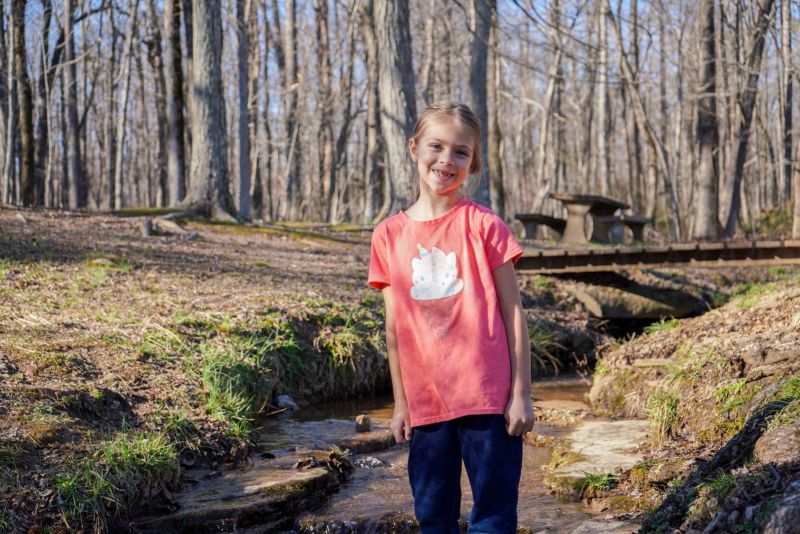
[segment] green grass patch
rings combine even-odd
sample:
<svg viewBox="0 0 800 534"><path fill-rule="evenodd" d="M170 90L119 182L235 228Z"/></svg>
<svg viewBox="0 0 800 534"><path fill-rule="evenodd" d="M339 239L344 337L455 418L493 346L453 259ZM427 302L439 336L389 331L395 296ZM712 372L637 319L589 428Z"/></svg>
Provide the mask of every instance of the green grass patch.
<svg viewBox="0 0 800 534"><path fill-rule="evenodd" d="M678 423L678 416L677 412L678 404L678 399L676 394L665 389L661 389L651 395L646 404L646 413L651 429L651 438L657 446L659 445L672 435Z"/></svg>
<svg viewBox="0 0 800 534"><path fill-rule="evenodd" d="M113 517L123 511L158 494L165 487L174 487L179 478L180 468L176 451L167 436L161 433L146 433L125 431L117 433L107 440L98 444L93 452L72 467L57 474L54 481L60 507L70 529L76 529L84 525L91 525L95 531L104 531Z"/></svg>
<svg viewBox="0 0 800 534"><path fill-rule="evenodd" d="M583 476L574 482L573 487L581 498L594 498L600 496L604 492L612 488L618 484L619 478L615 475L608 473L592 473L584 472Z"/></svg>
<svg viewBox="0 0 800 534"><path fill-rule="evenodd" d="M558 372L561 364L555 353L559 350L564 350L563 346L557 342L558 332L554 329L546 321L536 321L528 325L528 334L531 351L531 357L532 373L536 375L540 374L551 368L554 373Z"/></svg>
<svg viewBox="0 0 800 534"><path fill-rule="evenodd" d="M140 358L164 363L175 361L177 357L186 352L187 348L183 337L178 333L168 328L158 325L151 325L145 329L142 335L142 339L136 348L136 352Z"/></svg>
<svg viewBox="0 0 800 534"><path fill-rule="evenodd" d="M765 296L775 291L778 287L773 283L756 283L748 282L737 287L731 300L739 309L744 310L751 309Z"/></svg>
<svg viewBox="0 0 800 534"><path fill-rule="evenodd" d="M663 318L657 322L647 325L644 329L644 333L652 333L672 330L677 328L680 324L679 320L673 317Z"/></svg>

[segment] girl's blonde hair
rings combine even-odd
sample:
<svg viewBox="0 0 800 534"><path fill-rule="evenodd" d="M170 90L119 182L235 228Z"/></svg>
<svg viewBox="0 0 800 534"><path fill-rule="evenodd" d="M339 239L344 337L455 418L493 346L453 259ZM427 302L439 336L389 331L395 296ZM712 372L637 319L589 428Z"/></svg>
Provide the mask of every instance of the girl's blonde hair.
<svg viewBox="0 0 800 534"><path fill-rule="evenodd" d="M471 165L469 170L470 174L480 173L483 165L481 152L482 140L482 135L480 121L473 111L465 104L449 102L438 102L430 105L423 110L418 117L411 139L417 144L424 131L432 123L444 119L454 120L459 125L469 130L472 135L474 142Z"/></svg>

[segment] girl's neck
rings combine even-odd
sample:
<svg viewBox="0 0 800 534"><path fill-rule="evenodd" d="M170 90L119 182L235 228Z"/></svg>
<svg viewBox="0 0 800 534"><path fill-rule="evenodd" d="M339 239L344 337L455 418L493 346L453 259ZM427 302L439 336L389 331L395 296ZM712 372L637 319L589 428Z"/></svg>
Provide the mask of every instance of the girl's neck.
<svg viewBox="0 0 800 534"><path fill-rule="evenodd" d="M426 195L423 193L412 206L408 208L405 213L413 220L422 221L438 218L446 213L456 205L462 198L459 194L447 195Z"/></svg>

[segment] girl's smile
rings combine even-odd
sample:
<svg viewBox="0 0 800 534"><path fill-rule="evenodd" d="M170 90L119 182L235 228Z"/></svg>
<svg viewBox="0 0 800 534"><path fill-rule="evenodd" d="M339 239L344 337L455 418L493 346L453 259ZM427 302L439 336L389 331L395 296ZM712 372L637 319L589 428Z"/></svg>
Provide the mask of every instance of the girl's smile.
<svg viewBox="0 0 800 534"><path fill-rule="evenodd" d="M459 187L463 184L470 172L475 141L470 132L455 121L444 119L430 125L417 140L411 139L408 144L411 156L416 165L420 180L420 193L424 196L455 196Z"/></svg>

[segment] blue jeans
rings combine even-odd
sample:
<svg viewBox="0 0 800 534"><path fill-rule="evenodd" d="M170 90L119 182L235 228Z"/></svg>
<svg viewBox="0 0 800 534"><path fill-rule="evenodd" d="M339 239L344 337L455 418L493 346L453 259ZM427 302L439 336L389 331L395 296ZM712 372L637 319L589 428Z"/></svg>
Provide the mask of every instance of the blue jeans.
<svg viewBox="0 0 800 534"><path fill-rule="evenodd" d="M474 503L469 522L469 533L516 533L518 492L522 460L522 439L507 435L503 415L477 415L413 428L408 464L409 477L414 499L414 509L422 534L447 534L459 532L458 520L460 513L461 490L460 486L462 458L469 478Z"/></svg>

